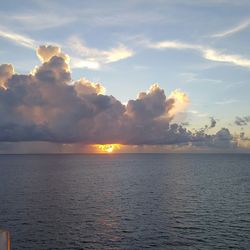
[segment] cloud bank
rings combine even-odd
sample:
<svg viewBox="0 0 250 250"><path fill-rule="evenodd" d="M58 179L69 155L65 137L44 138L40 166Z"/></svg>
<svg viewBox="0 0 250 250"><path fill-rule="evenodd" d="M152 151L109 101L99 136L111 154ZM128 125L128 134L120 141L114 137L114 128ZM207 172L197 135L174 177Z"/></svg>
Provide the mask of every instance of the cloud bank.
<svg viewBox="0 0 250 250"><path fill-rule="evenodd" d="M228 129L223 128L213 135L207 135L205 129L193 133L181 125L173 122L175 115L185 109L189 102L188 95L180 90L175 90L167 96L164 90L160 88L158 84L154 84L145 92L140 92L135 100L131 100L125 105L112 96L105 95L105 88L99 83L94 83L84 78L77 80L72 80L69 63L70 58L55 46L40 46L36 51L41 63L27 75L16 74L13 66L8 64L0 65L0 142L13 142L34 141L60 143L103 144L117 143L129 145L162 145L189 144L219 147L234 147L233 137ZM210 128L215 128L216 122L212 117Z"/></svg>

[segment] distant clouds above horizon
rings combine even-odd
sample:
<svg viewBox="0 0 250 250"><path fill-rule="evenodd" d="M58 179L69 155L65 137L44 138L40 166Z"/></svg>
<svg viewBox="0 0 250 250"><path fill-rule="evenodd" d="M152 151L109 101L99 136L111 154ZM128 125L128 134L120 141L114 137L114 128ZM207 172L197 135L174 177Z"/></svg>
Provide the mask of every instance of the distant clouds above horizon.
<svg viewBox="0 0 250 250"><path fill-rule="evenodd" d="M33 0L23 1L11 0L3 4L0 13L3 21L0 26L0 113L1 117L0 152L11 151L7 145L11 144L17 151L21 150L16 143L37 142L71 145L71 150L77 151L76 145L99 144L119 143L134 146L147 146L147 151L156 146L155 151L167 150L182 151L233 151L237 150L248 151L250 147L249 95L250 91L250 51L247 38L250 34L250 3L244 0L235 2L225 0L219 1L200 0L174 1L110 1L106 2L94 1L47 1ZM38 150L44 150L39 145Z"/></svg>

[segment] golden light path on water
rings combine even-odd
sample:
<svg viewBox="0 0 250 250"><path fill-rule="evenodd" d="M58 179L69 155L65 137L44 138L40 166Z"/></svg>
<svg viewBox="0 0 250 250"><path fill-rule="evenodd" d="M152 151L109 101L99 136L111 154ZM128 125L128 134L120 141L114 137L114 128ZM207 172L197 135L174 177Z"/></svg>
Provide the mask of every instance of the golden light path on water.
<svg viewBox="0 0 250 250"><path fill-rule="evenodd" d="M119 150L121 148L121 144L96 144L95 146L101 154L102 153L114 153L114 151Z"/></svg>

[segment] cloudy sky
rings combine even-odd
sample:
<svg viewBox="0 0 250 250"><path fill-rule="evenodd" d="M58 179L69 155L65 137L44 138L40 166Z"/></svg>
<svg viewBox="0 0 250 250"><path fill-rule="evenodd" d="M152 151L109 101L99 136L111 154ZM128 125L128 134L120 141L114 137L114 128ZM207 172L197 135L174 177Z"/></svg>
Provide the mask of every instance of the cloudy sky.
<svg viewBox="0 0 250 250"><path fill-rule="evenodd" d="M250 2L246 0L232 1L228 0L157 0L153 1L141 0L125 1L35 0L8 0L1 4L0 15L1 19L0 30L0 124L0 153L65 152L99 152L94 145L115 143L125 145L116 149L120 152L249 152L250 146L250 83L250 50L249 46L250 28Z"/></svg>

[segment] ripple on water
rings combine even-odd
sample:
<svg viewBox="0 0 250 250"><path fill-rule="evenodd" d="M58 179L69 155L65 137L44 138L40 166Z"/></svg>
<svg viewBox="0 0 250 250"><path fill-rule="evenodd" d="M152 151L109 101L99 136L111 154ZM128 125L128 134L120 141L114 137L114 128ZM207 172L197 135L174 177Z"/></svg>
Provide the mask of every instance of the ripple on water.
<svg viewBox="0 0 250 250"><path fill-rule="evenodd" d="M94 155L72 156L68 155L54 156L0 156L0 226L11 231L13 249L42 249L163 249L250 249L250 155L167 155L155 154L139 155L119 155L105 156Z"/></svg>

